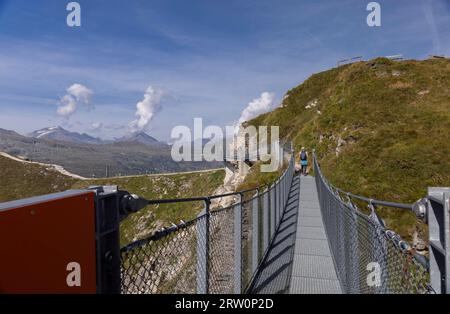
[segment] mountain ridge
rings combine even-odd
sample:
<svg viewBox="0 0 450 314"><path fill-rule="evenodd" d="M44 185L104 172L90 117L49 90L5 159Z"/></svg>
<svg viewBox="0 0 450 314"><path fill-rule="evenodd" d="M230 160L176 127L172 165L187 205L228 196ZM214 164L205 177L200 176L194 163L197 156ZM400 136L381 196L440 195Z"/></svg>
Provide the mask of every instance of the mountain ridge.
<svg viewBox="0 0 450 314"><path fill-rule="evenodd" d="M137 131L112 140L107 140L92 136L84 132L82 133L67 130L60 126L54 126L52 127L46 127L26 134L27 137L39 139L43 139L63 141L75 143L93 144L97 145L106 144L128 142L138 143L150 146L166 146L167 144L159 141L145 132L143 131ZM3 130L7 132L14 132L19 135L21 135L12 130Z"/></svg>
<svg viewBox="0 0 450 314"><path fill-rule="evenodd" d="M36 130L25 135L37 139L46 139L62 141L90 144L102 144L106 143L104 140L91 136L86 133L81 133L69 131L59 126L52 127L48 127Z"/></svg>
<svg viewBox="0 0 450 314"><path fill-rule="evenodd" d="M42 130L34 137L45 133L40 138L23 136L14 131L0 129L0 150L13 156L19 156L23 159L62 166L70 172L85 177L104 177L107 171L109 176L115 176L179 172L202 170L222 167L221 162L176 162L171 158L171 147L160 142L155 143L153 138L145 136L148 141L147 145L137 141L117 141L99 144L91 143L84 143L79 140L75 141L57 140L45 138L46 132L54 131L54 129Z"/></svg>
<svg viewBox="0 0 450 314"><path fill-rule="evenodd" d="M166 146L168 145L159 141L153 137L142 131L137 131L119 138L115 138L114 142L133 142L142 144L150 146Z"/></svg>

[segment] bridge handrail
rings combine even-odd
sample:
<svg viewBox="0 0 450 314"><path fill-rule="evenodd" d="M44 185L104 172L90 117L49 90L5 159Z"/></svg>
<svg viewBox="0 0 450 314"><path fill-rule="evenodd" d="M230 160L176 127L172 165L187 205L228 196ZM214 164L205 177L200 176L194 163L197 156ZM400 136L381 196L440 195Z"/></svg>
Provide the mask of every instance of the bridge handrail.
<svg viewBox="0 0 450 314"><path fill-rule="evenodd" d="M386 229L384 223L376 213L374 204L387 204L391 207L400 207L404 204L372 200L368 198L358 196L358 198L368 203L372 213L368 215L361 212L351 200L345 201L340 194L348 195L330 184L321 171L316 154L313 159L319 201L328 240L342 289L346 293L425 293L433 291L429 283L429 276L428 261L424 256L419 254L394 231ZM377 263L381 272L379 286L369 287L361 277L367 275L365 271L373 262ZM411 209L408 205L403 207Z"/></svg>
<svg viewBox="0 0 450 314"><path fill-rule="evenodd" d="M394 208L407 209L412 210L414 204L410 204L400 203L375 199L366 197L349 192L341 189L332 185L324 176L318 163L316 153L315 155L315 151L313 154L314 162L317 166L316 168L318 173L327 184L331 188L336 191L347 196L347 197L357 199L365 202L369 204L377 205Z"/></svg>
<svg viewBox="0 0 450 314"><path fill-rule="evenodd" d="M249 286L263 259L274 237L283 215L295 170L295 156L290 145L282 154L284 161L284 152L291 153L287 167L275 182L250 189L216 195L188 198L152 200L139 199L141 207L151 204L169 204L183 202L203 201L205 206L203 210L195 219L162 229L149 236L126 245L120 249L122 293L133 293L242 293ZM239 196L238 201L228 206L211 209L211 200L231 196ZM244 193L256 192L249 198L244 198ZM136 211L130 210L127 214L132 214ZM166 285L172 286L169 290Z"/></svg>
<svg viewBox="0 0 450 314"><path fill-rule="evenodd" d="M413 204L398 203L395 202L385 201L369 198L351 193L343 190L339 188L334 187L335 190L351 198L354 198L365 202L369 204L379 205L382 206L394 208L407 209L412 210L413 206Z"/></svg>
<svg viewBox="0 0 450 314"><path fill-rule="evenodd" d="M147 200L149 205L160 204L176 203L181 202L190 202L210 200L226 197L233 196L241 195L247 193L257 191L262 191L263 189L267 189L273 186L287 174L287 170L285 170L274 182L263 184L257 187L238 191L220 194L205 196L194 197L184 198L162 199L154 200ZM292 144L289 143L284 146L284 150L292 155L293 155Z"/></svg>

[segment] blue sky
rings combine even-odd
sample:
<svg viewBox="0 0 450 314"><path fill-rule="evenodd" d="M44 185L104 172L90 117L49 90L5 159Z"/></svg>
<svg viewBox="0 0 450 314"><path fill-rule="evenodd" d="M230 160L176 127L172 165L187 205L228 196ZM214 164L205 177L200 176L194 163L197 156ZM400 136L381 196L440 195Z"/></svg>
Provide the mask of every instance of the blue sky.
<svg viewBox="0 0 450 314"><path fill-rule="evenodd" d="M129 130L128 124L135 119L136 104L144 99L144 94L149 86L162 92L160 108L146 127L147 132L159 139L169 140L171 128L177 125L192 125L193 117L203 117L204 123L224 126L236 123L247 104L265 92L274 93L273 105L278 105L286 91L300 83L312 74L335 66L338 60L361 55L364 59L401 53L406 58L425 59L429 53L450 55L450 0L412 0L380 1L382 12L382 27L369 28L366 23L368 1L356 0L329 1L251 0L163 0L159 1L141 0L80 0L83 25L79 28L69 28L66 23L66 5L71 1L59 0L0 0L0 128L13 129L23 134L45 126L61 125L73 131L84 131L94 135L109 138L120 136ZM83 85L92 91L91 106L78 106L77 111L67 118L57 114L57 109L68 88L76 83Z"/></svg>

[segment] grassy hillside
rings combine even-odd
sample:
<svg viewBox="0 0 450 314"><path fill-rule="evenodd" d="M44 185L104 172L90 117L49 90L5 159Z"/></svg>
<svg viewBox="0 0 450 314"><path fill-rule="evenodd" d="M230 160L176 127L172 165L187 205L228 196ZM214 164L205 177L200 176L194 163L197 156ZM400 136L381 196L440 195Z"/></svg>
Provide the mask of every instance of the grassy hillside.
<svg viewBox="0 0 450 314"><path fill-rule="evenodd" d="M110 179L101 179L77 182L73 187L78 188L84 187L88 185L117 185L122 189L134 194L150 199L164 199L201 196L210 195L223 183L225 173L222 169L217 171L157 176L146 176ZM194 202L190 203L179 203L164 205L149 206L135 214L132 215L122 222L121 227L121 243L125 244L135 239L141 238L148 235L161 228L169 226L173 223L178 224L182 220L186 221L196 217L203 207L202 202Z"/></svg>
<svg viewBox="0 0 450 314"><path fill-rule="evenodd" d="M76 180L62 174L50 168L48 168L34 164L22 163L0 155L0 202L2 202L24 198L58 192L70 189Z"/></svg>
<svg viewBox="0 0 450 314"><path fill-rule="evenodd" d="M262 162L258 160L251 168L244 180L236 189L236 191L240 191L252 189L260 187L266 187L274 182L282 175L284 171L287 167L287 162L284 162L283 166L276 171L272 172L261 172L261 166Z"/></svg>
<svg viewBox="0 0 450 314"><path fill-rule="evenodd" d="M0 202L8 201L72 189L85 188L91 185L117 185L122 189L149 199L155 199L210 195L222 184L224 177L224 171L220 170L205 172L165 175L139 176L134 177L88 180L79 180L68 177L52 169L38 165L19 162L0 156ZM197 203L185 203L169 205L150 206L122 222L121 229L121 243L125 244L134 239L145 236L164 226L169 226L171 222L179 223L181 219L186 221L195 217L204 205Z"/></svg>
<svg viewBox="0 0 450 314"><path fill-rule="evenodd" d="M281 107L249 122L254 125L279 125L282 138L293 139L297 153L301 146L316 150L325 175L335 185L345 190L374 198L399 202L413 202L426 195L427 186L450 186L450 143L446 138L450 133L450 59L394 62L383 58L346 65L313 75L302 84L288 91ZM409 240L414 230L424 231L424 226L417 223L412 213L384 209L380 212L390 227Z"/></svg>

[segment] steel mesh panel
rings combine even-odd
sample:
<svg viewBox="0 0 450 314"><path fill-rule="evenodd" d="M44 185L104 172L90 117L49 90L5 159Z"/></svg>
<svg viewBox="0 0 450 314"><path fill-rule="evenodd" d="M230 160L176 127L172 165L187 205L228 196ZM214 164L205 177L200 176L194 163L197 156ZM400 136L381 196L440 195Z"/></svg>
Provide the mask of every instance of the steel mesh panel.
<svg viewBox="0 0 450 314"><path fill-rule="evenodd" d="M122 293L127 294L170 293L196 293L196 289L197 265L196 261L197 257L196 247L197 243L197 223L206 217L202 217L174 231L164 235L158 234L145 240L138 241L126 247L121 250L121 261Z"/></svg>
<svg viewBox="0 0 450 314"><path fill-rule="evenodd" d="M350 202L343 199L325 182L316 164L317 173L316 182L324 224L338 277L343 291L347 293L362 293L366 294L383 293L408 294L413 293L430 293L428 270L413 257L414 252L402 249L400 245L401 241L400 237L393 232L385 229L375 218L375 212L368 216L358 210L356 206ZM374 265L379 265L380 274L378 283L373 276L375 270Z"/></svg>
<svg viewBox="0 0 450 314"><path fill-rule="evenodd" d="M265 198L268 192L267 191L259 194L258 199L258 230L254 232L258 232L258 254L257 258L258 260L258 264L260 263L264 255L265 251L265 249L264 244L266 240L263 238L267 236L264 232L264 228L268 228L268 223L265 218L264 215L265 206L267 206L264 202L264 198Z"/></svg>
<svg viewBox="0 0 450 314"><path fill-rule="evenodd" d="M268 191L266 191L259 194L258 203L259 204L258 209L258 231L257 229L258 235L258 261L261 261L264 255L265 251L265 241L269 242L267 241L269 240L264 238L268 236L264 229L268 229L269 228L268 217L267 220L265 216L266 214L264 213L269 211L268 206L268 200L266 205L264 198L267 197L268 199ZM264 208L267 207L267 209Z"/></svg>
<svg viewBox="0 0 450 314"><path fill-rule="evenodd" d="M244 292L251 284L253 278L275 235L275 228L284 210L284 202L291 185L294 168L292 157L289 166L280 180L260 194L257 190L251 190L252 195L235 194L242 196L240 202L224 208L209 210L210 202L213 197L205 197L205 212L196 219L161 231L148 238L134 242L121 249L121 292L125 294L186 293L227 293ZM191 199L185 199L179 201L198 201ZM173 203L178 200L168 200Z"/></svg>
<svg viewBox="0 0 450 314"><path fill-rule="evenodd" d="M241 247L241 264L242 262L241 278L242 282L241 287L245 288L249 286L252 275L252 239L253 235L252 214L252 199L248 200L244 200L242 203L242 224Z"/></svg>
<svg viewBox="0 0 450 314"><path fill-rule="evenodd" d="M231 294L234 290L234 249L234 208L237 205L211 212L210 217L209 270L209 293Z"/></svg>

